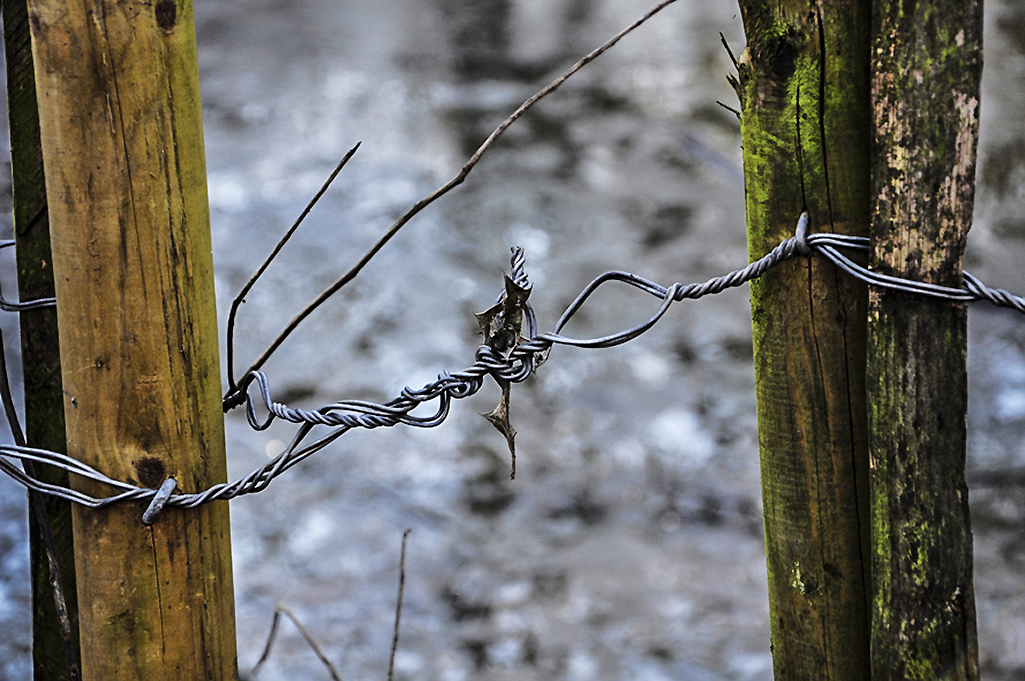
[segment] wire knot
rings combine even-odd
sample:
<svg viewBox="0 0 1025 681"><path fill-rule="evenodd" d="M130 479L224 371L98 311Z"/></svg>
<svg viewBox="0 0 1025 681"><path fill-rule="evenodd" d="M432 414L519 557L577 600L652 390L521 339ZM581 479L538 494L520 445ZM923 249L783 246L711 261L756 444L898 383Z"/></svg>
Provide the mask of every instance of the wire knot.
<svg viewBox="0 0 1025 681"><path fill-rule="evenodd" d="M168 477L161 485L153 497L150 504L142 516L142 525L151 526L154 522L167 503L177 484L175 479Z"/></svg>
<svg viewBox="0 0 1025 681"><path fill-rule="evenodd" d="M808 240L809 214L805 210L800 216L797 225L794 238L794 248L797 253L803 255L809 255L812 250Z"/></svg>

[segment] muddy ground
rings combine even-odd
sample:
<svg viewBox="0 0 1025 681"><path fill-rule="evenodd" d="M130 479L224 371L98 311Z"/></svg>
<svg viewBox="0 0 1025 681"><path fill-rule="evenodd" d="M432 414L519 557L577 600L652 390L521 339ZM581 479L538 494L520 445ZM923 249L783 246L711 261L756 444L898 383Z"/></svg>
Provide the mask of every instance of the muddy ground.
<svg viewBox="0 0 1025 681"><path fill-rule="evenodd" d="M248 671L260 653L276 602L295 610L346 679L382 678L388 660L402 530L410 528L406 599L396 673L398 679L630 679L761 680L771 678L748 299L743 289L680 306L643 338L611 351L557 348L536 377L512 391L513 424L518 430L518 477L511 482L505 440L479 416L498 400L496 388L456 405L442 428L351 433L256 496L232 502L232 524L240 667ZM734 105L721 31L739 54L745 40L734 4L682 0L593 64L517 123L456 192L423 213L339 296L315 315L267 367L279 400L310 408L344 397L383 400L470 364L478 341L473 313L489 306L500 291L510 245L525 246L539 324L547 330L581 287L603 270L624 269L667 283L705 280L747 262L738 120L716 101ZM496 124L556 73L640 15L651 3L639 0L432 0L221 0L196 4L218 295L222 321L232 297L348 148L362 140L360 151L241 310L236 350L242 364L255 356L294 312L358 258L399 213L451 177ZM1009 313L980 306L971 310L969 450L981 654L985 679L1008 680L1025 676L1025 497L1025 322ZM977 212L966 263L984 281L1025 292L1025 127L1025 4L987 2L987 54ZM25 496L8 480L0 480L0 645L0 679L29 677ZM291 430L251 433L239 412L228 416L229 473L239 477L280 451ZM587 307L572 329L577 336L614 331L646 317L653 301L614 291ZM328 679L295 630L287 626L260 679Z"/></svg>

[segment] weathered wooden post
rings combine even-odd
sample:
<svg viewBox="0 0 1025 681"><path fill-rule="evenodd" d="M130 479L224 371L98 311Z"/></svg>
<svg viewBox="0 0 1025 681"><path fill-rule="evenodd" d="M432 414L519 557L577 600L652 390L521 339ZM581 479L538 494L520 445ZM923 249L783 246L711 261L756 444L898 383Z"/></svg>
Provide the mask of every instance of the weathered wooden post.
<svg viewBox="0 0 1025 681"><path fill-rule="evenodd" d="M193 16L190 0L29 0L29 8L52 239L69 453L115 477L155 488L172 476L183 491L196 491L226 479L212 263ZM150 528L141 525L142 504L129 504L97 511L75 508L74 522L84 679L236 679L237 673L227 502L218 502L191 510L167 509ZM103 495L110 492L78 480L78 488Z"/></svg>
<svg viewBox="0 0 1025 681"><path fill-rule="evenodd" d="M868 465L865 383L865 287L816 256L788 261L751 285L758 414L774 669L777 681L863 681L869 678L869 627L867 584ZM740 0L748 47L738 64L750 256L757 259L793 233L801 211L809 211L813 230L866 236L869 218L869 0Z"/></svg>
<svg viewBox="0 0 1025 681"><path fill-rule="evenodd" d="M19 295L22 301L53 297L54 287L47 205L40 142L38 111L26 0L7 0L2 3L11 148L15 240L17 255ZM32 642L34 681L53 681L69 679L68 652L77 651L77 606L70 502L53 497L41 497L29 503L33 627ZM66 452L65 431L56 312L53 308L39 308L20 312L22 362L25 390L25 435L29 446ZM56 609L42 523L50 524L68 616L69 632L62 633ZM36 466L35 474L51 484L69 485L69 474Z"/></svg>
<svg viewBox="0 0 1025 681"><path fill-rule="evenodd" d="M966 374L966 317L963 305L924 299L902 293L873 290L869 306L871 431L871 475L873 598L872 649L873 681L978 679L978 659L972 567L972 543L965 472L967 385ZM981 0L948 0L920 4L903 0L876 0L873 13L872 92L874 114L872 267L883 273L955 287L961 284L961 258L972 219L982 57Z"/></svg>

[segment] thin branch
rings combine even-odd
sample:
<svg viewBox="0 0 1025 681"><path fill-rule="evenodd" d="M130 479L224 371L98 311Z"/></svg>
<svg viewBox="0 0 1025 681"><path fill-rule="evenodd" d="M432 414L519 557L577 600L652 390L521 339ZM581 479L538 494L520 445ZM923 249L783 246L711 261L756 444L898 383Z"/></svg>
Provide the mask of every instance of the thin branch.
<svg viewBox="0 0 1025 681"><path fill-rule="evenodd" d="M719 32L720 39L723 46L727 52L734 67L738 75L731 74L727 74L726 79L728 83L734 90L738 96L742 96L741 85L738 77L740 72L740 65L735 55L729 45L723 33ZM740 115L738 111L738 119ZM730 111L736 111L732 109Z"/></svg>
<svg viewBox="0 0 1025 681"><path fill-rule="evenodd" d="M246 296L271 263L333 182L337 176L362 144L357 142L345 155L293 224L277 244L262 264L240 291L233 301L229 312L227 324L227 370L230 392L234 392L236 388L234 377L234 348L233 335L236 315L239 307L244 301Z"/></svg>
<svg viewBox="0 0 1025 681"><path fill-rule="evenodd" d="M719 100L716 100L715 103L721 107L732 113L736 116L738 120L742 120L742 115L740 111L732 107Z"/></svg>
<svg viewBox="0 0 1025 681"><path fill-rule="evenodd" d="M393 676L396 652L398 647L401 615L404 591L405 575L406 546L408 537L412 530L407 528L403 534L402 539L400 561L399 583L392 642L387 674L387 681L393 681Z"/></svg>
<svg viewBox="0 0 1025 681"><path fill-rule="evenodd" d="M732 74L727 74L726 79L727 82L736 93L738 97L742 97L742 87L740 81L738 77Z"/></svg>
<svg viewBox="0 0 1025 681"><path fill-rule="evenodd" d="M255 678L260 668L268 658L272 649L273 643L276 638L281 609L280 605L275 610L272 620L272 625L263 651L259 659L250 672L250 676Z"/></svg>
<svg viewBox="0 0 1025 681"><path fill-rule="evenodd" d="M722 32L719 33L721 42L728 54L735 69L739 72L740 70L740 66L738 61L735 55L729 45L727 40Z"/></svg>
<svg viewBox="0 0 1025 681"><path fill-rule="evenodd" d="M484 155L514 122L539 101L556 90L574 74L615 45L626 36L676 0L664 0L601 46L582 58L566 71L524 102L496 128L467 161L456 176L424 198L418 201L402 215L350 270L326 289L306 307L295 316L245 373L247 374L260 368L295 329L315 310L339 290L353 280L378 252L418 213L462 183Z"/></svg>
<svg viewBox="0 0 1025 681"><path fill-rule="evenodd" d="M269 635L262 654L258 661L251 671L250 676L255 678L259 670L269 656L278 630L279 618L283 614L291 620L307 643L330 674L332 681L342 681L341 677L308 631L291 610L283 604L279 604L275 610Z"/></svg>
<svg viewBox="0 0 1025 681"><path fill-rule="evenodd" d="M276 608L273 616L272 623L265 646L259 659L250 672L250 677L255 679L260 669L269 657L278 632L279 622L281 615L288 617L293 623L304 639L330 674L332 681L342 681L340 675L328 659L310 633L291 610L285 604L279 604ZM404 595L406 552L408 537L412 530L407 528L403 533L402 538L399 568L399 582L392 641L386 680L392 681L396 654L398 648L401 616Z"/></svg>

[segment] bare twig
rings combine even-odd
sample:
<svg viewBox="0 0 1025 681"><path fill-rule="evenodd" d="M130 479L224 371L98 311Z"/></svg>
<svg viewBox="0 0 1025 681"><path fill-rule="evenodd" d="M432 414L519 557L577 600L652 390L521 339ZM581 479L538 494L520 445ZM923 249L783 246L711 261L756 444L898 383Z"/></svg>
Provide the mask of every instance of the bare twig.
<svg viewBox="0 0 1025 681"><path fill-rule="evenodd" d="M315 310L339 290L355 278L376 255L410 220L425 208L462 183L484 155L514 122L539 101L556 90L578 71L615 45L626 36L676 0L664 0L656 6L605 43L581 59L566 71L524 102L498 126L465 163L456 176L408 209L363 256L350 270L332 284L293 318L246 372L246 375L260 368L295 329ZM243 378L240 389L244 389L247 378Z"/></svg>
<svg viewBox="0 0 1025 681"><path fill-rule="evenodd" d="M236 391L236 384L234 378L234 349L233 336L235 319L239 306L245 301L245 297L320 199L330 186L340 172L359 148L361 143L357 143L345 155L293 224L277 244L262 264L240 291L233 301L229 312L227 324L227 372L229 384L229 394Z"/></svg>
<svg viewBox="0 0 1025 681"><path fill-rule="evenodd" d="M736 57L729 45L727 40L722 32L719 33L721 42L728 54L735 69L740 70L740 66Z"/></svg>
<svg viewBox="0 0 1025 681"><path fill-rule="evenodd" d="M404 591L405 575L405 564L407 539L412 530L407 528L403 534L402 539L400 561L399 583L392 642L387 673L387 681L393 681L393 676L396 652L398 647L401 615Z"/></svg>
<svg viewBox="0 0 1025 681"><path fill-rule="evenodd" d="M723 108L732 113L736 116L738 120L742 120L742 115L740 111L726 104L719 100L716 100L716 104Z"/></svg>
<svg viewBox="0 0 1025 681"><path fill-rule="evenodd" d="M729 45L723 33L719 32L720 38L722 44L726 50L737 73L736 75L731 73L726 75L726 79L728 83L740 97L741 95L741 85L739 80L740 66L738 60ZM739 112L735 112L738 116L740 118ZM732 109L730 111L736 111Z"/></svg>
<svg viewBox="0 0 1025 681"><path fill-rule="evenodd" d="M250 678L255 679L260 669L269 657L278 632L279 621L282 614L292 621L304 639L330 674L332 681L341 681L341 677L312 636L290 608L283 604L278 604L273 615L272 623L264 649L259 659L250 672ZM407 539L412 530L408 528L403 532L399 565L399 581L392 641L387 673L387 680L392 681L396 654L398 648L401 616L404 594Z"/></svg>
<svg viewBox="0 0 1025 681"><path fill-rule="evenodd" d="M251 671L250 676L255 678L259 670L269 656L277 633L280 616L283 614L291 620L307 643L330 674L332 681L342 681L341 677L312 636L291 610L285 604L278 604L275 610L271 627L265 647L258 661Z"/></svg>

